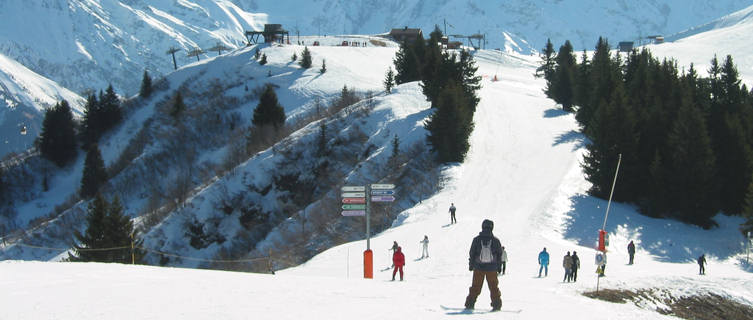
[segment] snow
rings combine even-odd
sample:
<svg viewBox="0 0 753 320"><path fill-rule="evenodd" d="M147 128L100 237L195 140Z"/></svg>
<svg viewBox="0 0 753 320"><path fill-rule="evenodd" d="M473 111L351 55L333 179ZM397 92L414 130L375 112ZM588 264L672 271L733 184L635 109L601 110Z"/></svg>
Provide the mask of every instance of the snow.
<svg viewBox="0 0 753 320"><path fill-rule="evenodd" d="M495 221L494 231L508 251L507 274L500 277L504 312L473 314L477 318L538 319L556 317L563 319L672 319L648 309L651 304L613 304L584 297L580 293L596 289L593 261L596 232L602 222L606 201L584 195L588 185L579 166L585 142L572 115L563 112L542 94L543 80L532 77L537 62L533 58L483 50L474 55L484 80L467 162L445 167L445 189L402 213L391 229L372 237L375 279L362 279L362 256L366 241L356 241L329 249L303 264L271 275L113 264L4 261L0 265L0 302L0 318L25 319L158 319L171 318L194 319L218 318L229 319L385 319L404 318L423 319L448 318L462 308L472 274L467 271L467 251L484 218ZM607 226L611 239L607 277L600 279L600 288L624 289L661 288L681 296L714 292L752 306L753 288L749 265L743 264L743 243L736 230L739 219L719 217L720 228L709 231L672 221L652 219L638 215L633 207L613 203ZM369 121L384 122L389 118L407 120L419 110L400 109L400 104L419 106L407 96L421 97L416 83L399 86L394 94L383 96L381 106L395 110L386 114L376 109ZM578 283L563 283L559 261L566 251L578 251L582 265ZM396 240L406 253L405 282L391 282L389 247ZM348 66L359 55L322 48L314 54ZM550 276L538 279L536 256L543 246L551 253ZM704 252L710 257L706 276L698 276L693 258ZM628 265L625 247L630 239L637 241L636 265ZM480 310L490 309L488 292L484 288L475 305ZM420 240L428 234L430 258L420 259ZM457 224L449 225L448 203L457 205ZM371 82L382 77L382 72L373 71ZM409 121L409 127L420 125L418 121ZM300 79L315 75L304 72ZM392 102L393 96L407 95ZM496 75L501 81L490 81Z"/></svg>

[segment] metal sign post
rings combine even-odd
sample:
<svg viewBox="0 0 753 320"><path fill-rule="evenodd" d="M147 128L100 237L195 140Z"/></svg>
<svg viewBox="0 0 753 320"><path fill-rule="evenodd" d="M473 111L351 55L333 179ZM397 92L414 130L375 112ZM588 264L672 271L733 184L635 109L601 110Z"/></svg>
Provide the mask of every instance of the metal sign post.
<svg viewBox="0 0 753 320"><path fill-rule="evenodd" d="M346 216L365 216L366 220L366 235L367 247L364 253L364 278L373 278L373 253L370 247L370 205L372 201L377 202L391 202L395 200L394 184L372 184L364 186L343 186L341 189L342 207L341 215Z"/></svg>

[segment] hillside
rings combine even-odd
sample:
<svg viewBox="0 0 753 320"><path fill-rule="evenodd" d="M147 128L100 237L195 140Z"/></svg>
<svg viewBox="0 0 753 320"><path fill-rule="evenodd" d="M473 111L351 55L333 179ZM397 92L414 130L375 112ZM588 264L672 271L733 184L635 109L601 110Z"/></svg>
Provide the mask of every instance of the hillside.
<svg viewBox="0 0 753 320"><path fill-rule="evenodd" d="M45 108L51 107L59 101L64 99L69 102L75 117L81 117L83 113L83 99L77 94L34 72L12 59L0 54L0 136L4 138L0 142L0 158L11 152L19 153L31 147L34 140L40 133ZM21 135L21 128L26 127L26 133Z"/></svg>
<svg viewBox="0 0 753 320"><path fill-rule="evenodd" d="M484 290L478 300L474 318L540 319L555 316L565 319L675 319L656 311L670 309L670 301L658 299L618 304L585 298L581 293L594 290L596 283L592 265L594 240L607 202L583 194L588 186L579 166L585 140L575 131L577 122L542 95L543 81L530 76L537 64L528 57L482 51L476 54L480 74L485 76L468 159L464 164L444 167L444 190L399 214L392 228L370 239L375 259L375 280L361 279L363 239L335 247L299 266L269 275L102 264L68 264L6 261L0 264L0 284L8 288L25 288L21 291L3 290L0 300L9 304L1 310L3 318L30 319L51 315L61 319L94 319L104 317L115 319L182 317L190 320L217 316L228 319L296 319L305 318L322 319L449 318L460 313L470 280L467 268L467 252L470 241L479 231L482 219L494 219L495 232L509 252L510 261L501 282L503 309L500 314L488 313L488 292ZM742 244L734 231L740 219L718 218L721 228L710 231L670 221L642 217L631 206L613 205L607 226L611 239L607 276L599 281L601 289L657 289L664 298L714 293L749 306L753 305L750 276L743 263ZM406 253L406 282L390 282L388 247L396 240ZM582 268L577 283L563 283L559 262L564 252L575 250L581 257ZM548 277L537 278L536 254L545 246L553 255ZM704 251L710 258L707 276L698 276L693 258ZM630 238L639 245L635 265L626 265L625 245ZM430 258L420 259L418 240L428 234ZM450 226L447 208L452 201L458 206L457 224ZM374 120L383 119L379 112L373 112ZM97 302L82 307L80 301ZM403 107L392 105L395 114ZM496 74L500 82L488 81Z"/></svg>

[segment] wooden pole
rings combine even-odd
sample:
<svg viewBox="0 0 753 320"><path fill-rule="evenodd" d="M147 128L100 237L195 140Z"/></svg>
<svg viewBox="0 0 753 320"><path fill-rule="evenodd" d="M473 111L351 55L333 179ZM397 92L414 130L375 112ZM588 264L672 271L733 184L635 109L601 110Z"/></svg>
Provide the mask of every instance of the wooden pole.
<svg viewBox="0 0 753 320"><path fill-rule="evenodd" d="M132 265L135 265L135 259L134 242L134 235L135 234L131 233L131 251Z"/></svg>

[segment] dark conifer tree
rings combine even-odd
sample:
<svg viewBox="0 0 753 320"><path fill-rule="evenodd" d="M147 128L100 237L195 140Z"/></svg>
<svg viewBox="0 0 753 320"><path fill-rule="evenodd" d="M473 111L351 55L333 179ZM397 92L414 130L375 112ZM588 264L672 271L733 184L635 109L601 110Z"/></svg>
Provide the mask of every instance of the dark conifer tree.
<svg viewBox="0 0 753 320"><path fill-rule="evenodd" d="M181 94L178 90L172 100L172 103L170 111L170 115L176 118L180 116L186 108L186 106L184 102Z"/></svg>
<svg viewBox="0 0 753 320"><path fill-rule="evenodd" d="M285 122L285 115L284 108L279 103L276 94L272 85L266 85L265 89L260 98L260 101L254 110L252 122L255 126L259 127L267 125L272 125L275 129L279 129Z"/></svg>
<svg viewBox="0 0 753 320"><path fill-rule="evenodd" d="M142 79L142 81L139 95L144 98L146 98L150 96L152 92L153 88L152 87L152 80L147 71L145 69Z"/></svg>
<svg viewBox="0 0 753 320"><path fill-rule="evenodd" d="M81 124L80 133L82 143L82 147L85 151L92 144L97 142L102 132L102 112L100 104L95 94L90 94L84 106L84 116Z"/></svg>
<svg viewBox="0 0 753 320"><path fill-rule="evenodd" d="M97 144L96 143L90 145L87 152L81 180L80 193L82 198L87 199L95 195L108 179L107 174L102 156Z"/></svg>
<svg viewBox="0 0 753 320"><path fill-rule="evenodd" d="M131 241L131 236L134 232L131 220L123 214L123 209L117 196L110 205L99 193L89 204L86 217L87 227L83 235L75 230L74 235L78 243L73 245L74 254L69 254L69 260L80 262L132 263ZM144 254L137 249L134 253L136 263L140 263ZM141 241L133 243L134 247L140 247Z"/></svg>
<svg viewBox="0 0 753 320"><path fill-rule="evenodd" d="M326 66L326 61L324 58L322 61L322 66L320 70L321 75L322 74L326 72L327 71Z"/></svg>
<svg viewBox="0 0 753 320"><path fill-rule="evenodd" d="M397 85L409 82L421 80L418 68L421 67L416 60L413 48L406 42L402 42L397 53L393 61L396 72L395 81Z"/></svg>
<svg viewBox="0 0 753 320"><path fill-rule="evenodd" d="M576 62L573 53L573 48L569 41L566 41L564 45L560 47L558 54L556 58L557 64L554 73L547 89L547 95L551 97L558 103L562 105L565 111L572 111L572 109L575 93Z"/></svg>
<svg viewBox="0 0 753 320"><path fill-rule="evenodd" d="M77 154L77 144L76 139L75 124L71 110L66 100L62 100L52 108L46 110L41 133L39 147L42 156L56 164L57 166L62 167L74 160Z"/></svg>
<svg viewBox="0 0 753 320"><path fill-rule="evenodd" d="M267 63L267 58L266 54L262 54L261 57L260 61L259 59L259 64L262 65L266 65Z"/></svg>
<svg viewBox="0 0 753 320"><path fill-rule="evenodd" d="M582 54L580 64L576 65L576 73L575 80L576 78L575 93L574 100L573 101L574 105L581 106L586 101L590 101L590 96L589 96L591 88L590 79L590 62L587 55L585 49Z"/></svg>
<svg viewBox="0 0 753 320"><path fill-rule="evenodd" d="M110 84L103 95L100 93L99 103L100 102L102 113L102 126L103 130L102 133L111 129L116 125L122 120L122 112L120 106L120 101L112 86Z"/></svg>
<svg viewBox="0 0 753 320"><path fill-rule="evenodd" d="M587 128L597 108L601 103L601 99L607 99L611 96L611 92L617 81L621 81L621 76L614 74L618 71L615 67L610 54L610 48L607 40L600 37L595 50L591 63L591 77L589 82L593 85L590 96L590 101L585 102L578 110L576 114L576 119L583 128Z"/></svg>
<svg viewBox="0 0 753 320"><path fill-rule="evenodd" d="M425 123L425 127L428 132L427 138L432 150L437 153L438 159L441 163L458 162L462 162L470 146L468 140L469 136L473 129L472 113L467 105L467 100L463 96L462 88L450 82L441 93L436 102L436 110Z"/></svg>
<svg viewBox="0 0 753 320"><path fill-rule="evenodd" d="M698 108L690 104L690 100L686 97L682 102L677 118L672 125L667 140L667 147L666 184L665 201L672 206L671 213L678 218L707 228L713 225L711 218L717 213L716 201L717 191L715 176L715 158L703 116Z"/></svg>
<svg viewBox="0 0 753 320"><path fill-rule="evenodd" d="M394 71L390 68L389 68L384 81L383 83L385 87L385 89L387 93L391 93L392 88L395 86L395 76Z"/></svg>
<svg viewBox="0 0 753 320"><path fill-rule="evenodd" d="M542 65L537 68L535 73L536 77L543 77L547 82L547 87L548 87L554 73L556 64L555 51L552 44L550 39L547 39L547 43L541 52Z"/></svg>
<svg viewBox="0 0 753 320"><path fill-rule="evenodd" d="M753 233L753 177L750 177L751 182L747 189L744 200L744 203L741 214L745 221L741 226L741 230L743 234L747 236L748 231L749 232Z"/></svg>
<svg viewBox="0 0 753 320"><path fill-rule="evenodd" d="M400 141L397 135L395 135L393 139L391 144L392 146L392 151L390 156L388 160L388 166L391 170L395 170L398 168L400 161Z"/></svg>
<svg viewBox="0 0 753 320"><path fill-rule="evenodd" d="M461 50L459 57L458 70L459 68L460 82L461 86L471 112L471 113L475 112L477 106L480 100L475 93L481 88L480 82L481 84L482 77L475 74L478 68L475 64L475 62L469 51L465 50Z"/></svg>
<svg viewBox="0 0 753 320"><path fill-rule="evenodd" d="M308 48L306 45L301 55L301 60L299 64L302 68L306 69L311 68L312 64L312 58L311 53Z"/></svg>
<svg viewBox="0 0 753 320"><path fill-rule="evenodd" d="M327 126L325 120L321 120L319 127L319 134L317 140L317 157L325 157L329 154L327 146L328 137L327 134Z"/></svg>

